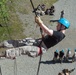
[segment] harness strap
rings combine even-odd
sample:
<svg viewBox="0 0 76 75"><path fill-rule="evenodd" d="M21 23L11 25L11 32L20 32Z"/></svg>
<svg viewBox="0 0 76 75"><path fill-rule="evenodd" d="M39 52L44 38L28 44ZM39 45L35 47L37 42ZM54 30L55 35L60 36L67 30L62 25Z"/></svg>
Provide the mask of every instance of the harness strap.
<svg viewBox="0 0 76 75"><path fill-rule="evenodd" d="M42 50L40 46L39 48L39 52L38 55L41 55L42 54Z"/></svg>

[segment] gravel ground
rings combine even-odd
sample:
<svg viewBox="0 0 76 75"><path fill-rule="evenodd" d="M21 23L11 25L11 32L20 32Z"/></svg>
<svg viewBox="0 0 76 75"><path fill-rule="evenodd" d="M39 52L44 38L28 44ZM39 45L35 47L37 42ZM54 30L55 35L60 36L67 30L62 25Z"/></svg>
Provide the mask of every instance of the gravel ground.
<svg viewBox="0 0 76 75"><path fill-rule="evenodd" d="M76 49L76 28L75 21L76 23L75 19L76 20L75 14L76 16L76 1L74 0L58 0L58 2L53 5L55 5L55 9L56 9L54 17L52 17L47 16L46 18L48 17L48 19L54 19L54 20L59 18L60 17L60 13L63 9L65 11L65 15L64 16L70 21L71 25L72 26L68 29L70 30L67 30L66 35L67 35L65 39L58 44L52 48L48 49L50 50L48 51L44 54L43 54L40 65L39 72L38 71L39 59L40 57L35 58L31 58L27 56L21 56L19 57L15 60L5 59L1 59L0 62L0 66L2 74L3 75L37 75L37 71L39 74L40 75L58 75L58 73L62 71L65 68L71 69L75 67L76 68L76 62L72 63L64 63L60 64L60 63L53 64L51 61L53 57L53 54L56 49L60 50L63 49L64 49L66 54L67 48L71 48L73 54L74 50L75 47ZM30 15L23 15L17 12L17 13L19 16L19 17L22 21L24 25L29 22L30 27L32 27L32 23L34 25L35 23L33 19L35 18L32 15L30 18ZM31 36L37 35L39 38L38 33L40 32L36 30L38 29L33 30L37 32L33 32L33 35ZM70 74L72 75L76 75L76 70L75 71ZM32 33L31 29L29 32L24 31L26 32L24 32L25 34L30 32ZM25 16L30 20L28 20L23 16ZM27 22L25 22L23 21L26 20ZM32 35L30 34L31 35L26 35L28 36ZM30 24L29 21L30 21L31 21ZM47 22L44 23L47 24ZM51 26L54 27L56 26ZM49 25L49 22L48 23ZM24 28L25 30L25 27Z"/></svg>

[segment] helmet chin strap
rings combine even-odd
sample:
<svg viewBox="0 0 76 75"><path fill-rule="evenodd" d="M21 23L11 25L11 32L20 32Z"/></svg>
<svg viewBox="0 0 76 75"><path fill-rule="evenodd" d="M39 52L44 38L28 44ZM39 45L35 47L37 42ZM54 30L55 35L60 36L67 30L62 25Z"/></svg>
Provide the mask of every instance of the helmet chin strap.
<svg viewBox="0 0 76 75"><path fill-rule="evenodd" d="M59 30L57 31L60 31L66 29L66 27L62 27L63 25L61 23L61 26Z"/></svg>

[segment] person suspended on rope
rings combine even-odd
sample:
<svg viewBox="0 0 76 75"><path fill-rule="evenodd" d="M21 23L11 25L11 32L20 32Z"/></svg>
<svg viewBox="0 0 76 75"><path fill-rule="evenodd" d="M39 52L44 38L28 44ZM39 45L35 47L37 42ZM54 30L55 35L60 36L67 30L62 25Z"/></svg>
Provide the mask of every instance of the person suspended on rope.
<svg viewBox="0 0 76 75"><path fill-rule="evenodd" d="M58 44L61 40L65 38L65 31L66 31L66 29L68 29L70 25L69 21L67 19L64 18L61 18L58 21L57 27L56 27L57 31L53 30L53 29L50 29L48 27L46 27L46 25L43 22L39 16L37 16L35 17L35 21L38 24L38 26L40 26L41 29L42 29L43 32L46 33L47 35L44 36L43 34L43 37L37 40L37 42L33 41L33 44L31 45L30 46L26 45L25 46L23 45L23 46L19 47L16 48L17 50L19 49L20 50L23 52L26 52L22 54L26 54L33 57L36 57L46 52L48 49L56 45L56 44ZM12 51L13 49L11 49ZM7 43L10 44L10 43ZM7 49L10 50L10 49ZM40 43L42 43L40 44ZM42 41L42 42L41 41ZM37 46L36 46L37 45ZM5 46L6 47L6 46ZM24 50L24 51L23 51Z"/></svg>

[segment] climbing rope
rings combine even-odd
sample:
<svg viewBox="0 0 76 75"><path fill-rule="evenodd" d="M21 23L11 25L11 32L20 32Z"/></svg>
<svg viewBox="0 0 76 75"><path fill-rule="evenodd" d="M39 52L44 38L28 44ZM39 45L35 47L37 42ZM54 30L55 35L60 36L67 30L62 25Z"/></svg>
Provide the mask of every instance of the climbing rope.
<svg viewBox="0 0 76 75"><path fill-rule="evenodd" d="M35 8L33 3L32 0L30 0L30 2L32 6L33 10L35 10ZM40 28L41 36L42 34L42 29ZM37 15L36 11L33 12L35 12L35 16L37 16Z"/></svg>
<svg viewBox="0 0 76 75"><path fill-rule="evenodd" d="M0 67L0 75L2 75L1 66Z"/></svg>
<svg viewBox="0 0 76 75"><path fill-rule="evenodd" d="M37 75L39 75L40 65L40 64L42 57L42 53L40 56L38 67L37 71ZM33 4L32 0L30 0L33 10L35 10L35 8ZM41 36L42 34L42 29L40 28ZM41 41L39 46L41 49L40 45L41 47L42 39ZM35 16L37 16L36 11L35 12ZM42 37L43 39L43 36Z"/></svg>
<svg viewBox="0 0 76 75"><path fill-rule="evenodd" d="M37 74L35 75L39 75L40 66L41 58L42 60L42 55L40 55L39 64L38 65Z"/></svg>
<svg viewBox="0 0 76 75"><path fill-rule="evenodd" d="M15 57L14 62L14 75L17 75L17 62Z"/></svg>

